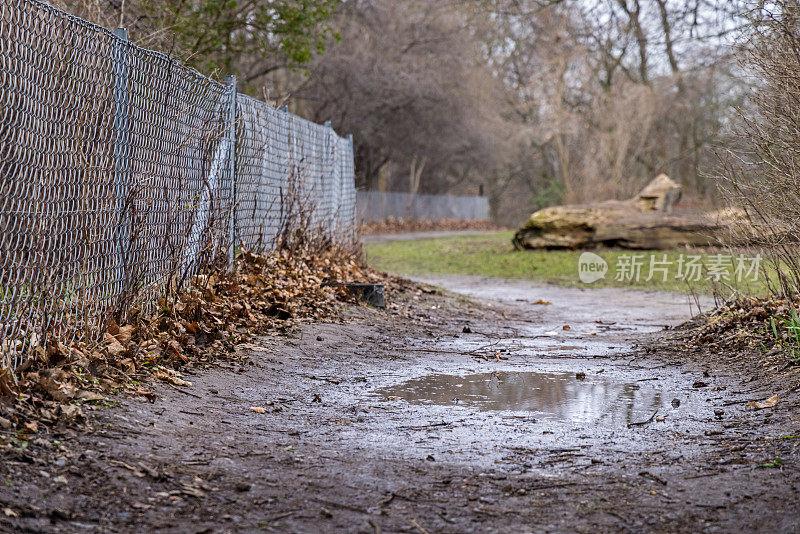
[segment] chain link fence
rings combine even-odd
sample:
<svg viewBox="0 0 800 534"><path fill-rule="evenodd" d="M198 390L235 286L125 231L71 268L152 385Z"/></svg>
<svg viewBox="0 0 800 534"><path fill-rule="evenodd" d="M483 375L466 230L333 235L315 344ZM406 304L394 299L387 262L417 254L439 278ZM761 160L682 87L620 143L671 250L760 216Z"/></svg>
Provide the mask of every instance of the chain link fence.
<svg viewBox="0 0 800 534"><path fill-rule="evenodd" d="M489 220L491 215L487 197L471 196L419 194L413 194L398 192L357 191L358 214L360 222L369 222L396 219L423 221L458 220Z"/></svg>
<svg viewBox="0 0 800 534"><path fill-rule="evenodd" d="M127 40L124 30L110 31L34 0L0 0L0 231L0 290L0 369L16 367L50 336L55 343L99 336L109 317L152 311L158 297L185 286L200 269L230 264L238 247L261 253L274 247L279 235L302 217L310 217L305 223L335 239L352 239L356 222L352 140L341 138L328 126L318 125L238 93L234 77L220 83L190 69L165 55L137 47Z"/></svg>

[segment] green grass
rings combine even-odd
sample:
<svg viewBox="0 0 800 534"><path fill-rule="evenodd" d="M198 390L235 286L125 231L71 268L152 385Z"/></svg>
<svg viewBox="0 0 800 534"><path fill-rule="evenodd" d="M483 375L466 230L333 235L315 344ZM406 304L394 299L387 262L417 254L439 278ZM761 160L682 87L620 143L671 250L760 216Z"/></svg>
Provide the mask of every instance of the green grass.
<svg viewBox="0 0 800 534"><path fill-rule="evenodd" d="M800 360L800 315L797 310L792 308L789 317L782 317L774 316L770 318L768 330L767 334L772 334L775 344L778 346L795 361Z"/></svg>
<svg viewBox="0 0 800 534"><path fill-rule="evenodd" d="M374 268L401 275L452 274L528 280L580 287L623 287L652 290L682 291L690 290L708 295L721 285L705 278L707 274L704 270L700 281L688 283L675 277L680 256L702 256L698 263L709 264L717 253L705 254L693 250L670 251L595 250L609 265L605 278L590 284L581 283L577 274L581 251L515 251L511 244L512 232L504 231L481 234L419 240L370 243L365 245L368 263ZM618 263L635 254L642 257L641 276L639 280L616 280ZM649 281L645 281L649 274L651 253L660 262L666 253L668 279L663 282L663 274L658 273ZM746 294L763 294L765 290L763 275L757 281L737 284L738 289ZM730 290L721 290L722 295L730 294ZM734 270L732 266L729 271L732 277Z"/></svg>

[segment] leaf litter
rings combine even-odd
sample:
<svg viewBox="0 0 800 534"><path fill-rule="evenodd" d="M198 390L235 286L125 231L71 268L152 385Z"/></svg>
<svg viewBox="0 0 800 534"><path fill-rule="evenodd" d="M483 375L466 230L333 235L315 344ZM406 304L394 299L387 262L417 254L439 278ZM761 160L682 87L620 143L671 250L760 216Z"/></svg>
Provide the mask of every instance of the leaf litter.
<svg viewBox="0 0 800 534"><path fill-rule="evenodd" d="M391 282L400 288L405 282L373 271L364 266L357 251L346 247L307 245L283 247L265 255L242 252L229 271L215 271L195 276L189 290L158 300L158 313L147 316L134 308L127 324L119 325L112 319L108 320L105 334L100 342L77 341L67 346L50 337L13 375L9 370L0 371L0 427L32 434L47 426L80 424L84 419L86 406L108 401L109 394L122 391L154 401L157 396L141 383L153 377L179 389L191 388L191 384L179 371L191 366L208 367L219 361L233 361L243 365L247 357L236 353L234 348L255 336L278 335L290 331L301 322L335 317L342 301L356 303L355 298L344 288L322 286L330 281Z"/></svg>

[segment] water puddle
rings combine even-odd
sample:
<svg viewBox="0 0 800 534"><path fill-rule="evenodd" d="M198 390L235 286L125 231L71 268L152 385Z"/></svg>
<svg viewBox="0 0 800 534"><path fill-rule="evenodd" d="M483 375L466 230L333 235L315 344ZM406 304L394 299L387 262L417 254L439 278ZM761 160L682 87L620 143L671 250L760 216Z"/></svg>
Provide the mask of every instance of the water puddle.
<svg viewBox="0 0 800 534"><path fill-rule="evenodd" d="M400 398L412 404L474 407L483 410L502 410L531 412L542 418L586 423L595 422L624 424L646 420L655 412L664 413L672 408L669 404L672 398L650 385L622 382L595 376L578 379L574 373L496 372L461 376L438 374L415 378L395 386L379 390L375 393L385 398Z"/></svg>

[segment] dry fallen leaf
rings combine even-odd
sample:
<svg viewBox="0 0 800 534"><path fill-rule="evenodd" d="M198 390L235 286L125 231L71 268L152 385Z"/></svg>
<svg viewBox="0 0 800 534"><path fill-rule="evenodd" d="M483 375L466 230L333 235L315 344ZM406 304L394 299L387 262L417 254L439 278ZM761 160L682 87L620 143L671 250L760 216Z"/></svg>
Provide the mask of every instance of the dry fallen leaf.
<svg viewBox="0 0 800 534"><path fill-rule="evenodd" d="M19 393L15 376L9 369L0 370L0 395L7 396L17 396Z"/></svg>
<svg viewBox="0 0 800 534"><path fill-rule="evenodd" d="M114 337L111 334L107 333L105 335L105 342L107 346L108 350L109 356L116 358L122 355L125 351L125 347Z"/></svg>
<svg viewBox="0 0 800 534"><path fill-rule="evenodd" d="M119 342L123 344L128 342L132 338L135 328L133 325L128 325L119 328L118 333L114 336L117 340Z"/></svg>
<svg viewBox="0 0 800 534"><path fill-rule="evenodd" d="M63 403L60 407L61 414L65 419L70 420L78 420L83 419L83 415L82 411L80 407L75 405L63 405Z"/></svg>
<svg viewBox="0 0 800 534"><path fill-rule="evenodd" d="M251 407L251 411L258 414L263 414L267 412L266 408L258 406L253 406L255 407Z"/></svg>
<svg viewBox="0 0 800 534"><path fill-rule="evenodd" d="M118 362L119 368L126 373L130 374L134 374L136 371L136 366L134 360L131 358L124 358Z"/></svg>
<svg viewBox="0 0 800 534"><path fill-rule="evenodd" d="M745 409L752 409L756 410L774 407L779 401L779 397L777 394L768 398L763 401L750 401L745 404Z"/></svg>
<svg viewBox="0 0 800 534"><path fill-rule="evenodd" d="M137 388L133 393L134 395L138 395L146 397L146 398L152 402L154 402L156 398L156 396L152 391L145 389L141 388Z"/></svg>
<svg viewBox="0 0 800 534"><path fill-rule="evenodd" d="M172 384L178 386L184 386L189 387L193 384L171 373L164 369L156 369L153 373L154 377Z"/></svg>
<svg viewBox="0 0 800 534"><path fill-rule="evenodd" d="M58 374L53 373L53 376L45 376L40 379L39 383L40 387L46 391L48 395L57 401L65 403L70 402L74 397L76 392L74 385L66 381L65 377Z"/></svg>
<svg viewBox="0 0 800 534"><path fill-rule="evenodd" d="M29 433L34 433L38 432L38 426L37 422L33 421L31 422L25 423L23 427L23 431Z"/></svg>
<svg viewBox="0 0 800 534"><path fill-rule="evenodd" d="M101 401L105 399L104 396L95 392L85 390L81 390L76 394L76 399L86 402Z"/></svg>

